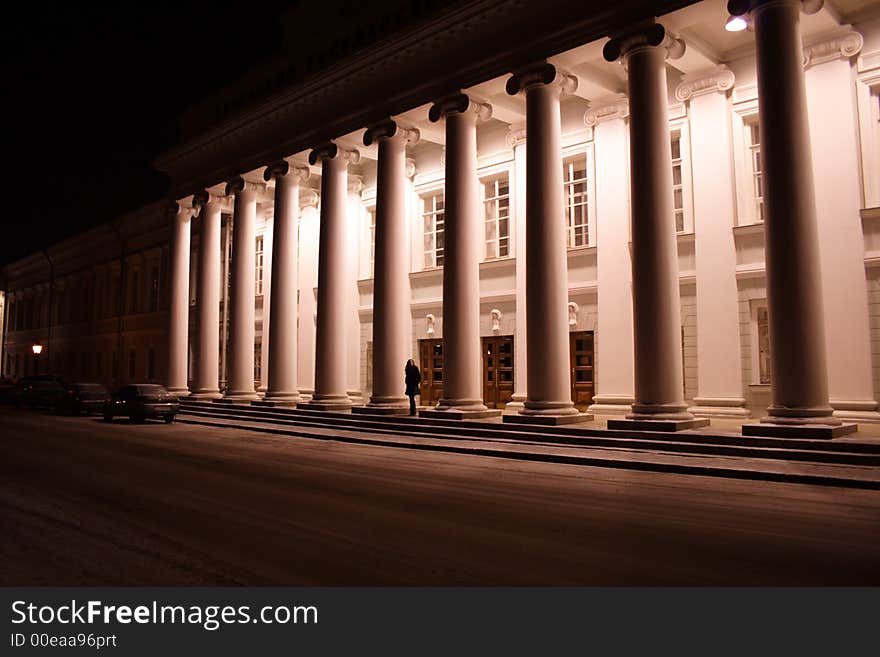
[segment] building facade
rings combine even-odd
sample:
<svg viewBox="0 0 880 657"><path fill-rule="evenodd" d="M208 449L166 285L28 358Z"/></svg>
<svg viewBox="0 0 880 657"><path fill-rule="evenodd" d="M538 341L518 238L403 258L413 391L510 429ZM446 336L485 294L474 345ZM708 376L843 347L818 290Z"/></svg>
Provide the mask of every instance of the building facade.
<svg viewBox="0 0 880 657"><path fill-rule="evenodd" d="M707 0L697 3L623 3L657 18L628 24L614 14L565 19L578 3L555 2L541 10L509 2L469 3L346 60L215 124L158 161L174 180L174 205L156 204L6 267L3 374L22 377L35 369L31 344L42 341L41 370L118 385L133 380L159 381L196 397L391 414L405 408L403 364L412 357L422 369L421 404L449 417L484 417L502 408L507 416L552 424L587 419L586 413L673 422L682 429L700 417L763 418L770 409L769 424L880 422L880 6L859 0L730 2ZM748 30L725 30L730 15L744 16ZM463 46L471 46L472 65L457 65ZM230 103L231 96L205 102L201 112Z"/></svg>

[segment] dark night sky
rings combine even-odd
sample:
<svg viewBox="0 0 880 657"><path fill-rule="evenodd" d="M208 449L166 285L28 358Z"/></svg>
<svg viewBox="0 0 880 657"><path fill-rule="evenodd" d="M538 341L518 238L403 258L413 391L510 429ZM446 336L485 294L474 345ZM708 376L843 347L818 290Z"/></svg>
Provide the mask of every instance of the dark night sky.
<svg viewBox="0 0 880 657"><path fill-rule="evenodd" d="M256 4L204 2L182 5L164 1L107 3L103 6L80 7L60 0L7 4L0 32L4 101L2 105L3 229L0 245L0 265L163 196L168 186L163 175L151 169L150 161L176 141L176 117L186 106L241 75L253 63L278 51L281 38L277 17L290 2L263 0Z"/></svg>

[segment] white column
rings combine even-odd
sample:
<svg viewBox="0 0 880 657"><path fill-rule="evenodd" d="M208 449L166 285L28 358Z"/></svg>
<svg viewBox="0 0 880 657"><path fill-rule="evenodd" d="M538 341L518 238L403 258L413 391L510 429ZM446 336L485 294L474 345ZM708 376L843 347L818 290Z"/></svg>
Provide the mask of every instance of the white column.
<svg viewBox="0 0 880 657"><path fill-rule="evenodd" d="M389 120L368 128L363 142L367 146L378 141L378 155L374 282L373 327L373 389L369 404L355 411L384 414L407 414L409 409L408 401L404 394L404 366L410 355L409 253L406 217L407 174L406 145L417 143L419 136L418 131L401 128L396 122Z"/></svg>
<svg viewBox="0 0 880 657"><path fill-rule="evenodd" d="M530 139L526 159L526 324L529 337L527 395L523 408L516 416L506 415L505 421L526 421L554 424L591 420L593 416L579 413L571 399L571 371L568 326L568 284L563 195L560 98L563 92L573 92L577 86L577 79L560 72L551 64L542 63L519 70L507 82L507 94L526 93L527 129Z"/></svg>
<svg viewBox="0 0 880 657"><path fill-rule="evenodd" d="M595 366L596 392L590 412L617 415L631 413L634 396L632 269L630 253L630 228L628 139L626 119L629 115L629 106L625 96L617 96L592 103L584 118L585 125L593 128L596 179L597 323Z"/></svg>
<svg viewBox="0 0 880 657"><path fill-rule="evenodd" d="M300 404L301 408L326 411L348 411L352 405L346 391L346 306L348 299L346 284L347 256L346 220L348 209L348 162L356 163L359 159L358 151L344 151L331 142L314 149L309 157L310 165L322 161L320 236L319 244L317 317L315 361L315 390L311 402Z"/></svg>
<svg viewBox="0 0 880 657"><path fill-rule="evenodd" d="M268 389L268 367L270 348L270 336L272 293L272 279L271 275L273 259L274 221L274 208L265 209L266 214L263 235L263 270L262 293L262 307L261 311L262 319L260 359L261 357L261 373L258 391L264 395Z"/></svg>
<svg viewBox="0 0 880 657"><path fill-rule="evenodd" d="M524 125L512 126L507 136L507 144L514 150L514 169L510 187L515 225L514 240L516 296L516 307L514 335L514 391L510 401L505 407L504 413L517 413L523 409L527 394L527 352L526 299L526 174L527 131Z"/></svg>
<svg viewBox="0 0 880 657"><path fill-rule="evenodd" d="M192 398L197 399L214 399L222 397L219 390L220 279L220 241L221 201L216 197L203 190L193 198L193 205L200 208L199 220L200 226L197 298L198 328L199 333L195 351ZM122 354L117 354L117 358L122 358Z"/></svg>
<svg viewBox="0 0 880 657"><path fill-rule="evenodd" d="M318 253L320 249L320 219L319 210L320 198L318 192L301 184L300 189L300 214L298 232L298 281L299 297L298 310L297 381L299 388L300 404L310 400L314 392L316 325L316 297L318 261Z"/></svg>
<svg viewBox="0 0 880 657"><path fill-rule="evenodd" d="M348 172L348 204L345 233L346 238L345 281L347 296L345 307L346 355L346 391L353 405L362 406L364 402L360 381L361 338L360 331L360 294L358 286L359 250L362 234L362 218L361 195L363 188L363 176Z"/></svg>
<svg viewBox="0 0 880 657"><path fill-rule="evenodd" d="M814 171L820 183L815 190L824 305L824 319L827 347L829 397L834 416L865 422L880 422L873 386L867 286L864 265L864 238L860 214L861 203L858 128L856 116L852 109L852 86L850 58L858 53L862 44L862 35L853 31L841 31L826 41L813 44L804 49L809 64L805 75Z"/></svg>
<svg viewBox="0 0 880 657"><path fill-rule="evenodd" d="M249 401L257 398L254 386L255 261L255 231L257 186L239 177L229 182L226 191L227 195L234 195L232 270L230 301L230 337L228 345L228 375L227 388L224 398L233 401Z"/></svg>
<svg viewBox="0 0 880 657"><path fill-rule="evenodd" d="M694 400L696 405L688 410L697 416L748 417L743 390L735 245L733 239L735 192L732 182L734 177L730 155L733 151L729 107L726 94L734 85L734 74L724 66L684 76L676 91L676 99L689 102L691 141L696 145L691 154L693 185L697 311L698 393Z"/></svg>
<svg viewBox="0 0 880 657"><path fill-rule="evenodd" d="M263 175L265 180L275 179L275 196L271 267L272 305L269 321L269 332L272 337L269 347L268 358L262 362L266 372L267 388L265 398L259 404L277 406L294 406L299 399L297 384L297 291L298 287L297 228L299 213L299 182L309 177L309 169L304 167L291 169L287 161L281 160L268 167Z"/></svg>
<svg viewBox="0 0 880 657"><path fill-rule="evenodd" d="M479 265L482 241L478 235L481 228L477 168L476 124L479 119L491 117L491 108L460 93L440 100L431 107L429 118L432 122L446 119L445 208L444 261L443 274L443 345L444 367L443 396L435 409L420 411L422 415L458 419L497 416L502 412L487 409L482 400L482 362L479 317L480 308Z"/></svg>
<svg viewBox="0 0 880 657"><path fill-rule="evenodd" d="M189 282L192 209L176 203L171 207L174 214L172 233L169 293L168 364L167 387L169 392L181 396L189 395L187 374L189 313Z"/></svg>
<svg viewBox="0 0 880 657"><path fill-rule="evenodd" d="M856 430L856 425L844 425L832 415L828 394L821 265L818 244L816 209L803 64L800 13L804 5L800 0L777 0L752 3L751 20L755 32L762 160L764 165L765 248L771 359L771 406L760 424L742 426L744 434L799 435L813 434L829 437Z"/></svg>
<svg viewBox="0 0 880 657"><path fill-rule="evenodd" d="M668 55L679 56L683 53L683 43L668 36L662 25L649 23L606 43L603 55L610 62L622 56L627 66L628 95L630 108L630 176L632 212L632 257L635 397L632 413L627 415L627 420L609 420L608 428L639 428L649 430L680 430L708 424L708 419L695 419L687 410L683 390L680 307L676 237L673 213L671 157L667 108L666 59Z"/></svg>

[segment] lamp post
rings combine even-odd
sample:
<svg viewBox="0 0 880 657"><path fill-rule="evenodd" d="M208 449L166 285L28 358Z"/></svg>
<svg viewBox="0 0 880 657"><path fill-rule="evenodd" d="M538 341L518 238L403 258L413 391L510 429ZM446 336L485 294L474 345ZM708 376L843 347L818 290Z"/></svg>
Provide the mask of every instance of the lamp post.
<svg viewBox="0 0 880 657"><path fill-rule="evenodd" d="M35 375L39 374L39 357L43 349L43 347L39 342L32 345L32 351L34 355L34 363L35 361L34 370Z"/></svg>

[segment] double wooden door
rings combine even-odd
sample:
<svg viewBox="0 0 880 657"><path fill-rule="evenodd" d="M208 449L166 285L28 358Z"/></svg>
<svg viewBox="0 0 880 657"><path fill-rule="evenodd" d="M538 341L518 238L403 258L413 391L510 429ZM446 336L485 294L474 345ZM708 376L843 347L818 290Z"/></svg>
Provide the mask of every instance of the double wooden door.
<svg viewBox="0 0 880 657"><path fill-rule="evenodd" d="M590 331L569 332L572 400L579 410L584 411L592 404L594 392L594 333Z"/></svg>
<svg viewBox="0 0 880 657"><path fill-rule="evenodd" d="M420 392L420 405L427 406L435 406L442 396L443 388L443 339L423 339L419 341L421 375Z"/></svg>
<svg viewBox="0 0 880 657"><path fill-rule="evenodd" d="M483 402L487 407L502 409L511 399L514 388L514 364L513 335L506 336L494 336L482 337L483 383Z"/></svg>

